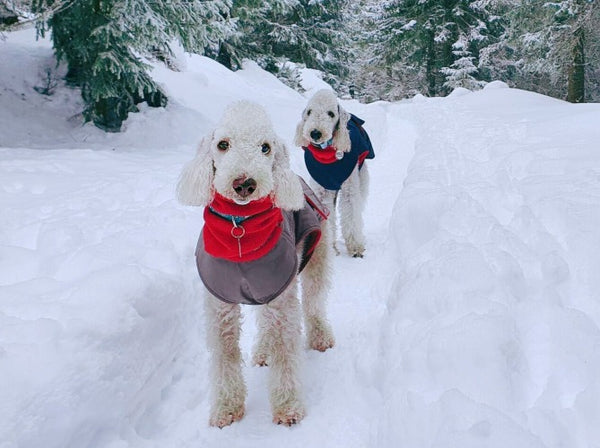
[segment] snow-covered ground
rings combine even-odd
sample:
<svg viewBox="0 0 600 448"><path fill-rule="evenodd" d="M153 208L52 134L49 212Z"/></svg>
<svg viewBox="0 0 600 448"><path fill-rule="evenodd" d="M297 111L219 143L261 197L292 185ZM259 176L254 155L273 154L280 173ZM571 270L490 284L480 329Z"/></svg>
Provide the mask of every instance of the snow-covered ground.
<svg viewBox="0 0 600 448"><path fill-rule="evenodd" d="M459 91L444 99L418 97L394 104L344 101L345 107L365 120L378 156L370 163L371 191L365 218L368 246L366 258L336 257L334 286L328 306L338 345L328 353L307 352L302 366L308 417L291 429L271 424L264 368L245 367L248 386L247 415L242 421L222 430L208 427L208 357L205 346L200 284L192 253L202 223L201 210L178 205L173 194L180 168L194 153L195 145L229 102L243 97L263 103L292 150L292 168L306 176L300 149L291 146L294 129L306 99L251 63L235 74L206 58L182 55L183 72L174 73L158 66L153 73L172 98L166 110L146 108L131 116L121 134L106 134L80 122L81 103L78 93L60 84L52 97L40 95L32 87L43 85L47 67L54 71L51 46L28 30L10 34L0 47L0 448L277 447L540 447L599 448L600 440L600 104L573 105L492 82L480 92ZM254 308L245 307L243 353L247 362L254 332ZM322 85L313 72L306 72L307 94Z"/></svg>

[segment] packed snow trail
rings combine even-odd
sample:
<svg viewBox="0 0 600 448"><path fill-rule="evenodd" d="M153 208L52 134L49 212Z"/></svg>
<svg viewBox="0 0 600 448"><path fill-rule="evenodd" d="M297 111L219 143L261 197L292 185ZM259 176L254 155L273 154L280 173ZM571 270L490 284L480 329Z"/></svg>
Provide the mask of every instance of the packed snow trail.
<svg viewBox="0 0 600 448"><path fill-rule="evenodd" d="M6 44L9 52L0 54L10 76L6 82L0 118L12 131L2 134L0 197L4 210L0 235L0 348L0 372L9 389L3 390L0 411L0 447L121 447L248 446L259 440L262 446L371 446L379 429L373 410L380 408L382 396L377 384L379 332L394 266L387 247L391 206L400 190L414 139L414 126L387 113L398 107L383 103L367 107L351 101L346 107L365 119L377 151L377 159L368 162L372 172L371 195L366 214L367 256L362 260L352 259L345 253L336 258L334 286L329 299L329 314L336 333L337 346L325 354L307 351L302 373L308 417L292 430L271 424L265 369L250 367L249 354L255 332L253 308L246 306L243 343L248 387L247 414L243 421L221 431L208 426L208 355L206 350L201 283L195 271L193 251L201 225L201 210L178 205L173 192L181 166L193 156L195 146L229 102L242 98L265 102L279 133L289 142L306 100L252 64L235 75L207 58L189 57L186 72L174 73L158 67L154 75L168 88L172 101L167 109L145 109L130 116L124 133L111 135L66 119L81 107L76 92L61 89L53 99L31 94L40 60L52 52L22 35ZM290 145L293 169L306 176L301 150ZM62 113L64 122L33 115L35 110L47 112L48 105ZM32 129L16 118L22 114L38 124ZM30 57L15 57L31 45ZM54 148L50 151L31 150L27 147ZM315 89L324 85L314 78Z"/></svg>
<svg viewBox="0 0 600 448"><path fill-rule="evenodd" d="M170 386L168 398L154 405L151 411L145 413L152 417L142 425L150 431L144 443L150 446L172 446L173 440L178 440L178 446L218 446L247 447L259 443L268 446L346 446L355 447L374 446L377 440L379 418L372 410L382 408L382 391L378 388L380 328L391 286L388 280L394 276L393 255L389 249L389 222L393 203L401 188L403 172L413 150L414 128L408 121L396 118L388 109L395 110L404 107L384 105L379 108L366 108L356 104L350 105L355 113L367 120L377 151L377 159L368 162L372 173L371 194L375 199L368 202L365 224L369 246L365 259L353 259L344 252L335 259L333 288L329 300L329 313L336 338L336 347L324 353L307 351L302 374L307 411L307 415L301 424L291 429L273 426L267 392L267 369L251 366L250 354L256 331L254 323L255 308L244 307L245 320L242 342L248 391L245 416L243 420L223 430L207 427L209 402L206 394L208 366L189 365L177 378L188 377L187 381ZM204 352L204 329L201 319L197 333L190 336L197 339L192 345L194 351ZM196 395L198 400L192 409L181 409L182 398ZM384 173L381 167L394 166L399 169ZM191 352L185 356L199 358ZM203 375L198 375L197 370L205 371ZM197 382L204 383L199 389ZM202 356L203 363L208 357Z"/></svg>

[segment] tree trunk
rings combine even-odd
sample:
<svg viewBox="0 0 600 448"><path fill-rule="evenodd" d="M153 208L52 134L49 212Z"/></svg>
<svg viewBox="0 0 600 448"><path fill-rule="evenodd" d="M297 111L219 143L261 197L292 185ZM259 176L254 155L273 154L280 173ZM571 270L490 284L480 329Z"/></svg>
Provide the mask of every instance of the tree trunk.
<svg viewBox="0 0 600 448"><path fill-rule="evenodd" d="M574 32L575 42L572 55L573 57L571 66L569 67L568 76L568 88L567 101L574 103L581 103L585 102L585 61L584 46L585 42L584 37L584 31L583 27L580 27Z"/></svg>
<svg viewBox="0 0 600 448"><path fill-rule="evenodd" d="M436 59L435 54L435 50L434 33L430 31L427 35L426 63L426 78L428 85L428 96L436 96L435 68Z"/></svg>

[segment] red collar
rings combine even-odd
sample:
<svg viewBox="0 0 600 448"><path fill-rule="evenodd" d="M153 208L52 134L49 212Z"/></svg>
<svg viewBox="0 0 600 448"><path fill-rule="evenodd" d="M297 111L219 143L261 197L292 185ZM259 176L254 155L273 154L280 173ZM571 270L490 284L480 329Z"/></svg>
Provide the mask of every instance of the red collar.
<svg viewBox="0 0 600 448"><path fill-rule="evenodd" d="M333 145L327 146L324 150L311 144L309 144L308 147L303 147L303 149L311 152L313 156L319 163L326 164L331 164L336 162L339 160L336 156L337 150Z"/></svg>
<svg viewBox="0 0 600 448"><path fill-rule="evenodd" d="M283 216L280 209L275 207L271 197L267 197L241 205L216 193L214 199L204 210L204 221L203 237L206 252L215 257L235 262L244 262L256 260L267 254L275 245L279 239L282 229Z"/></svg>

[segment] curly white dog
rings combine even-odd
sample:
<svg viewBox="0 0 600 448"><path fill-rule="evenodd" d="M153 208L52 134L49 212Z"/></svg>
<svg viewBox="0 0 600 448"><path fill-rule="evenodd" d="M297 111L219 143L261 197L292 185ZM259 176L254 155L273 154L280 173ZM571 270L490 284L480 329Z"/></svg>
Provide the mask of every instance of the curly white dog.
<svg viewBox="0 0 600 448"><path fill-rule="evenodd" d="M368 193L369 176L364 160L374 158L374 152L368 135L362 126L364 121L344 110L339 104L334 91L324 89L315 93L308 103L296 128L295 144L304 148L307 168L314 182L310 184L323 201L333 212L329 218L332 234L334 247L337 253L336 240L336 203L339 203L342 234L348 251L354 257L362 257L365 249L362 214Z"/></svg>
<svg viewBox="0 0 600 448"><path fill-rule="evenodd" d="M302 182L289 168L289 155L283 141L274 133L271 122L264 109L255 103L240 101L229 106L215 129L201 141L195 158L184 167L178 186L178 200L187 205L204 206L204 226L198 242L196 257L199 274L206 287L206 312L208 341L212 356L212 407L209 420L212 426L223 427L241 419L245 412L246 387L242 374L242 361L239 343L241 327L241 304L261 304L258 316L259 333L253 355L253 364L270 366L269 390L274 423L289 425L299 422L305 414L299 376L301 318L296 275L301 271L303 297L302 303L308 347L322 352L334 346L334 337L326 317L325 302L330 283L331 252L327 227L317 219L317 213L307 203Z"/></svg>

